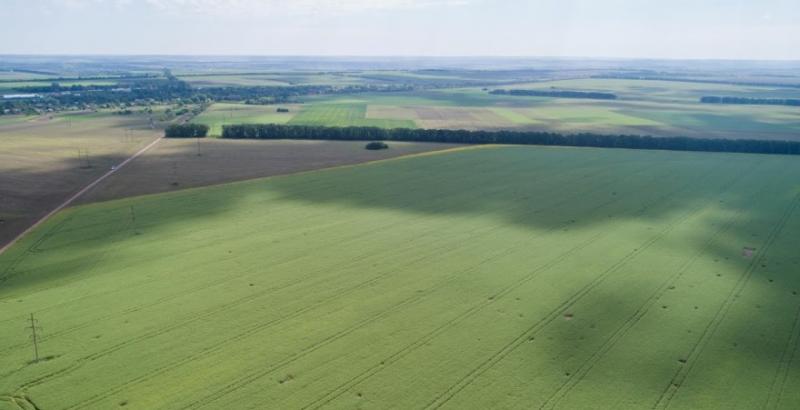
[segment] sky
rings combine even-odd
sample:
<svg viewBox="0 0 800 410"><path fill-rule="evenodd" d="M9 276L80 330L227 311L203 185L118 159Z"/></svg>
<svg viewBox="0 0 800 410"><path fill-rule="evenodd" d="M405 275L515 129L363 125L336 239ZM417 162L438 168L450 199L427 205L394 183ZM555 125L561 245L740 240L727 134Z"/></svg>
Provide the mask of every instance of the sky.
<svg viewBox="0 0 800 410"><path fill-rule="evenodd" d="M234 55L393 56L511 56L800 60L800 0L791 0L0 0L0 54Z"/></svg>

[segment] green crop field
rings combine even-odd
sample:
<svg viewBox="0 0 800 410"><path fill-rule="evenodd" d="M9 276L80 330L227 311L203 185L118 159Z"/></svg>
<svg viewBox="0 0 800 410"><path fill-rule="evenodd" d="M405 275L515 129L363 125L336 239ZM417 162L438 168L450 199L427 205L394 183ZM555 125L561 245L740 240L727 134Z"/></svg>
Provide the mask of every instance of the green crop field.
<svg viewBox="0 0 800 410"><path fill-rule="evenodd" d="M266 105L254 105L223 103L215 103L198 116L193 119L193 122L208 125L210 128L209 134L213 136L220 136L222 133L222 125L253 123L274 123L283 124L291 120L301 108L298 106L289 104L276 106ZM282 107L289 108L291 112L285 113L277 113L277 107Z"/></svg>
<svg viewBox="0 0 800 410"><path fill-rule="evenodd" d="M363 104L353 104L341 102L334 104L316 104L307 106L296 116L288 124L298 125L349 126L370 126L386 128L412 128L416 126L413 121L406 119L367 118L367 105Z"/></svg>
<svg viewBox="0 0 800 410"><path fill-rule="evenodd" d="M427 409L546 408L670 408L674 409L795 408L800 398L800 364L796 361L800 331L800 259L796 240L800 234L800 163L792 157L621 150L524 147L482 147L76 207L60 213L0 257L0 409L208 409L423 408ZM42 327L37 363L25 325L32 312Z"/></svg>

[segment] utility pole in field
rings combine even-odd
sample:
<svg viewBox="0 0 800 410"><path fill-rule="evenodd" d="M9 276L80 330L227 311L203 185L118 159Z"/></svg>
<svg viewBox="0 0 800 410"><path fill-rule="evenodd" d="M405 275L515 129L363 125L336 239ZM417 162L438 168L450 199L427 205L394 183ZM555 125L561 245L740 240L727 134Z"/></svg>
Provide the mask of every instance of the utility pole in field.
<svg viewBox="0 0 800 410"><path fill-rule="evenodd" d="M38 321L34 317L32 312L29 319L31 325L26 328L31 330L31 338L33 343L34 351L34 362L38 362L39 360L38 344L39 340L38 338L37 331L42 331L41 327L37 325Z"/></svg>

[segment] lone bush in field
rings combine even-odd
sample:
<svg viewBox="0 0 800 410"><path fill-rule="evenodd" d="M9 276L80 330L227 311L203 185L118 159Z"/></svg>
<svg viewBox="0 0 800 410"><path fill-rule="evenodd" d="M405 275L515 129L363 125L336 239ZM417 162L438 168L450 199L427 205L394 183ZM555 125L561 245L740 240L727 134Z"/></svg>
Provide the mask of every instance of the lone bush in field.
<svg viewBox="0 0 800 410"><path fill-rule="evenodd" d="M169 126L165 130L165 137L170 138L201 138L206 137L209 131L209 126L201 124L174 124Z"/></svg>
<svg viewBox="0 0 800 410"><path fill-rule="evenodd" d="M373 141L366 144L365 149L370 150L384 150L389 148L389 147L386 143L377 141Z"/></svg>

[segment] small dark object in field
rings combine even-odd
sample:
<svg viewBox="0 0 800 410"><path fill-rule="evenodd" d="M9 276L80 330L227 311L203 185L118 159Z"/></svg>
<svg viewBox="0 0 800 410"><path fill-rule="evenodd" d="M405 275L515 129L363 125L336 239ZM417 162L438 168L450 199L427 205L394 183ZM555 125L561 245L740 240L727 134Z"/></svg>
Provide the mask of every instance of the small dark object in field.
<svg viewBox="0 0 800 410"><path fill-rule="evenodd" d="M122 407L126 406L128 403L128 401L126 400L124 401L119 402L119 406Z"/></svg>
<svg viewBox="0 0 800 410"><path fill-rule="evenodd" d="M687 363L687 359L682 358L678 360L679 362L683 364Z"/></svg>
<svg viewBox="0 0 800 410"><path fill-rule="evenodd" d="M574 314L570 313L566 313L565 312L564 317L566 320L570 320L574 318Z"/></svg>
<svg viewBox="0 0 800 410"><path fill-rule="evenodd" d="M384 150L389 148L389 147L386 143L378 141L374 141L367 144L366 143L365 149L370 150Z"/></svg>
<svg viewBox="0 0 800 410"><path fill-rule="evenodd" d="M288 113L291 111L287 108L277 108L276 112L281 113Z"/></svg>

